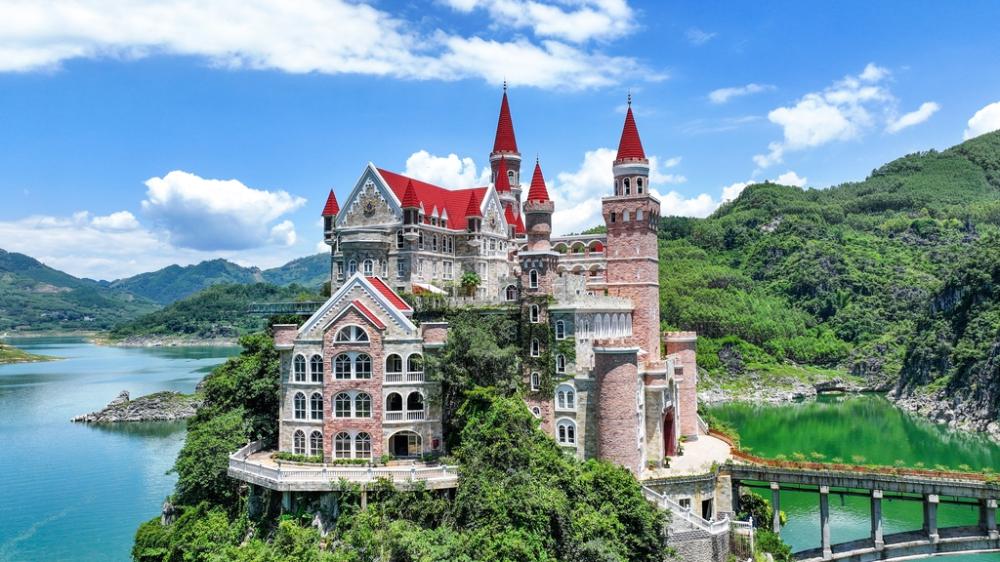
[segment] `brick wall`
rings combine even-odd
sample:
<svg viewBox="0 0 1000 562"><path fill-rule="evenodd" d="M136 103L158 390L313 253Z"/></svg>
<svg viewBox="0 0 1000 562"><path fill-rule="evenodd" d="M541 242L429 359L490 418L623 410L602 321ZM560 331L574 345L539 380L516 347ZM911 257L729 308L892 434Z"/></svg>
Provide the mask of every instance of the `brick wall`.
<svg viewBox="0 0 1000 562"><path fill-rule="evenodd" d="M664 334L665 353L676 357L675 361L681 368L681 378L678 382L679 404L679 420L681 434L685 436L698 436L697 409L697 383L698 375L697 371L696 346L697 336L695 332L668 332Z"/></svg>
<svg viewBox="0 0 1000 562"><path fill-rule="evenodd" d="M597 438L599 458L622 465L639 475L641 469L642 455L637 445L638 437L636 395L640 382L638 374L637 352L634 348L622 349L598 347L601 342L595 342L595 362L594 375L598 386L597 421L598 433Z"/></svg>

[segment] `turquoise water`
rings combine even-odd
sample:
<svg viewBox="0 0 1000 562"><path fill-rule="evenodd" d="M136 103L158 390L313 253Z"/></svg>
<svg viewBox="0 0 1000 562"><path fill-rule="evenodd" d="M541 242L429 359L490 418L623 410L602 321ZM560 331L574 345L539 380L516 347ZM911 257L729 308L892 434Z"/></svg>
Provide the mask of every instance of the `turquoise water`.
<svg viewBox="0 0 1000 562"><path fill-rule="evenodd" d="M99 427L70 423L70 417L102 408L122 390L128 390L133 397L161 390L191 392L204 374L227 357L238 353L238 348L123 348L96 346L74 338L41 338L8 341L29 352L64 358L58 361L0 366L0 537L0 561L127 561L137 524L157 515L176 478L167 474L184 440L184 422L162 422Z"/></svg>
<svg viewBox="0 0 1000 562"><path fill-rule="evenodd" d="M854 455L864 457L863 463L891 465L900 459L910 466L919 461L931 468L939 464L954 468L964 464L977 470L988 467L1000 470L1000 445L978 436L954 432L898 410L882 396L866 395L851 397L821 397L818 401L778 406L769 405L731 404L711 408L711 413L738 428L743 446L762 456L821 453L828 459L840 457L849 462ZM780 534L796 551L820 546L818 494L782 491L781 508L790 519ZM830 495L831 535L834 543L869 537L869 503L867 498ZM921 529L922 510L920 502L898 501L883 501L885 533L892 533ZM939 505L939 526L974 525L978 519L978 512L974 507L943 504ZM1000 553L943 557L934 557L935 561L1000 562ZM754 490L770 501L770 489Z"/></svg>

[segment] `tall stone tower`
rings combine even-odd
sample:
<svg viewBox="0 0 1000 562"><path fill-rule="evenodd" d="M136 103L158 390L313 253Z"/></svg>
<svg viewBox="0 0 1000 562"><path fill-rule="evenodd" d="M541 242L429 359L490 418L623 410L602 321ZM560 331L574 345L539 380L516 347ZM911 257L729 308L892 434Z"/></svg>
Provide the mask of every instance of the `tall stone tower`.
<svg viewBox="0 0 1000 562"><path fill-rule="evenodd" d="M657 233L660 210L659 201L649 193L649 162L645 155L636 125L630 98L616 158L613 164L614 195L602 199L603 214L607 228L607 287L610 295L630 298L634 306L631 337L627 343L640 347L646 354L640 359L647 364L657 364L660 359L660 346L659 327L660 323L658 254Z"/></svg>
<svg viewBox="0 0 1000 562"><path fill-rule="evenodd" d="M521 184L520 179L521 155L517 147L507 94L507 87L505 82L493 149L489 157L493 181L504 206L510 205L518 217L521 211ZM507 176L501 180L497 177L501 174Z"/></svg>

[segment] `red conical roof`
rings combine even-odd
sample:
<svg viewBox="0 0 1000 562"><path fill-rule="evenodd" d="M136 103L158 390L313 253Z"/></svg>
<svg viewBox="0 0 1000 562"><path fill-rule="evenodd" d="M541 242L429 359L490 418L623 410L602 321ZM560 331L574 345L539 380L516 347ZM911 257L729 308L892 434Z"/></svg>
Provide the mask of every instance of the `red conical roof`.
<svg viewBox="0 0 1000 562"><path fill-rule="evenodd" d="M475 192L472 192L469 201L468 205L465 212L466 217L477 217L482 216L480 209L479 199Z"/></svg>
<svg viewBox="0 0 1000 562"><path fill-rule="evenodd" d="M616 160L635 159L646 159L632 111L629 104L617 154Z"/></svg>
<svg viewBox="0 0 1000 562"><path fill-rule="evenodd" d="M512 206L509 204L505 206L505 219L509 226L516 226L516 218Z"/></svg>
<svg viewBox="0 0 1000 562"><path fill-rule="evenodd" d="M516 218L516 224L515 233L521 234L525 232L525 226L522 219L522 215L518 214Z"/></svg>
<svg viewBox="0 0 1000 562"><path fill-rule="evenodd" d="M508 175L508 170L505 162L505 158L501 157L497 170L494 185L497 192L511 192L511 187Z"/></svg>
<svg viewBox="0 0 1000 562"><path fill-rule="evenodd" d="M334 192L331 188L325 206L322 212L321 216L336 216L339 212L339 206Z"/></svg>
<svg viewBox="0 0 1000 562"><path fill-rule="evenodd" d="M494 153L501 152L509 152L516 153L518 152L511 115L509 107L507 95L505 87L502 99L495 139L493 150Z"/></svg>
<svg viewBox="0 0 1000 562"><path fill-rule="evenodd" d="M533 174L527 198L528 201L549 201L547 190L540 166L540 165L536 160L536 165Z"/></svg>
<svg viewBox="0 0 1000 562"><path fill-rule="evenodd" d="M421 203L418 198L412 182L408 180L401 203L401 208L419 208Z"/></svg>

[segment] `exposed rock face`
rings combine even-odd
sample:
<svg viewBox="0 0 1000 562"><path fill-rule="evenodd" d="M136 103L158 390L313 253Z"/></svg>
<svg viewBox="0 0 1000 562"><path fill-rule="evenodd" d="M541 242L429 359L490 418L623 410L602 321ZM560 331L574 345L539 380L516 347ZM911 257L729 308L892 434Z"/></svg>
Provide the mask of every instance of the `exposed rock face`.
<svg viewBox="0 0 1000 562"><path fill-rule="evenodd" d="M74 417L71 421L86 423L106 423L144 421L173 421L192 417L201 403L201 399L196 395L189 395L173 392L160 392L144 396L131 400L128 391L123 391L103 409L99 411Z"/></svg>
<svg viewBox="0 0 1000 562"><path fill-rule="evenodd" d="M950 428L968 431L975 431L984 433L993 440L1000 442L1000 420L994 417L988 407L978 406L975 402L964 400L958 396L947 396L945 392L941 391L931 394L921 394L915 393L898 397L890 393L888 397L901 409L918 415L936 423L946 424Z"/></svg>

